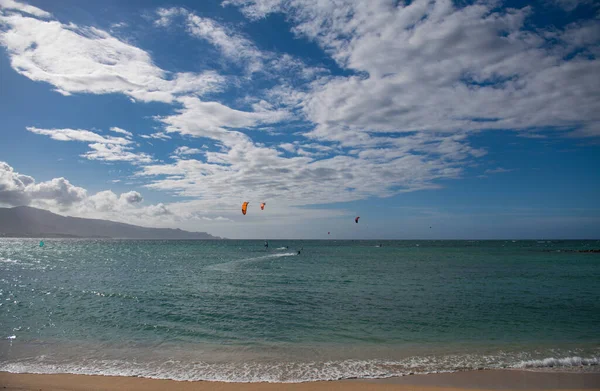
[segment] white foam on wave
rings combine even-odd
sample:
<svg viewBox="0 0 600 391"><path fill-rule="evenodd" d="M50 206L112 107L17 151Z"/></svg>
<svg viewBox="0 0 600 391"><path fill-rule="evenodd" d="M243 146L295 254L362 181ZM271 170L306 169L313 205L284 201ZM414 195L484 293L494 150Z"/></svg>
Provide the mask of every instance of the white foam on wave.
<svg viewBox="0 0 600 391"><path fill-rule="evenodd" d="M319 363L315 362L296 363L292 362L262 363L184 363L176 361L170 361L159 364L144 364L119 360L102 360L88 361L84 360L78 364L73 363L55 364L41 362L21 362L5 364L0 364L0 371L15 373L55 374L60 373L113 376L127 376L184 381L209 381L253 383L257 382L280 383L293 383L338 380L353 378L383 378L407 375L412 372L408 370L403 371L391 370L390 363L376 360L351 360Z"/></svg>
<svg viewBox="0 0 600 391"><path fill-rule="evenodd" d="M274 253L256 257L245 258L241 259L212 265L207 268L209 270L216 270L225 271L230 269L233 267L240 265L267 260L269 259L285 257L296 256L297 253L288 252L290 253Z"/></svg>
<svg viewBox="0 0 600 391"><path fill-rule="evenodd" d="M15 265L28 266L32 266L33 264L28 262L24 262L19 260L16 260L8 258L4 258L0 257L0 263L11 264Z"/></svg>
<svg viewBox="0 0 600 391"><path fill-rule="evenodd" d="M292 383L360 378L362 379L395 377L413 374L439 373L483 369L513 368L518 369L598 365L599 357L583 358L579 357L549 358L516 362L514 357L500 355L489 356L463 355L410 357L399 361L381 360L349 360L318 362L226 362L214 363L171 360L160 362L139 362L135 360L106 360L84 359L77 362L50 362L46 356L14 362L0 363L0 371L19 373L38 373L42 374L63 373L114 376L128 376L185 381L258 382L273 382Z"/></svg>
<svg viewBox="0 0 600 391"><path fill-rule="evenodd" d="M522 361L516 364L514 368L528 369L535 368L542 368L565 367L576 367L585 366L600 365L600 357L581 358L583 357L574 357L556 358L550 357L552 358L547 358L535 360L530 360Z"/></svg>
<svg viewBox="0 0 600 391"><path fill-rule="evenodd" d="M295 256L298 254L296 253L281 253L277 254L272 254L270 257L278 258L281 257Z"/></svg>

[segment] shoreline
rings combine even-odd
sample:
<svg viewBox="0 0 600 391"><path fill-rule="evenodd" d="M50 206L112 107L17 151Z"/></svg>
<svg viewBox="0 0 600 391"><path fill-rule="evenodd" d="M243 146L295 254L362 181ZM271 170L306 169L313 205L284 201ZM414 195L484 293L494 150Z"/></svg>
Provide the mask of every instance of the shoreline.
<svg viewBox="0 0 600 391"><path fill-rule="evenodd" d="M155 391L168 389L176 391L205 390L231 391L236 390L248 391L265 390L299 391L318 390L371 390L375 391L394 390L404 391L413 390L417 391L452 390L600 390L600 373L577 372L540 372L516 370L480 370L448 373L411 375L382 379L355 379L293 383L249 383L194 381L182 381L119 376L64 374L35 374L0 372L0 387L7 391L27 390L64 391L94 390L98 391L109 390L142 390Z"/></svg>

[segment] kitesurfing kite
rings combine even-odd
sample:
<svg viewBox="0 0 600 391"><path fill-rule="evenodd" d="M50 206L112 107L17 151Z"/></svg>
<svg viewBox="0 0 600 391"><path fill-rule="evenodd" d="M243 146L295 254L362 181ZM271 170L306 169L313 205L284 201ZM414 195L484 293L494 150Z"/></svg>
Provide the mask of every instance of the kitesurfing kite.
<svg viewBox="0 0 600 391"><path fill-rule="evenodd" d="M261 210L264 210L264 208L266 204L265 202L262 202L260 205Z"/></svg>
<svg viewBox="0 0 600 391"><path fill-rule="evenodd" d="M355 219L355 223L358 223L358 219L359 221L360 216L357 216Z"/></svg>
<svg viewBox="0 0 600 391"><path fill-rule="evenodd" d="M242 205L242 211L243 215L246 215L247 209L247 205L248 207L249 202L244 202Z"/></svg>

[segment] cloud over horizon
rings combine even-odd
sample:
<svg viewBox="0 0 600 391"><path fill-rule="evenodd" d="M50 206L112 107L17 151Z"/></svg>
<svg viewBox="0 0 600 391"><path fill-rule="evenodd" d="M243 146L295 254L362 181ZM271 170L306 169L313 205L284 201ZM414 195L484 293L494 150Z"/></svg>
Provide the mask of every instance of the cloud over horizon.
<svg viewBox="0 0 600 391"><path fill-rule="evenodd" d="M66 180L30 185L27 178L5 168L5 200L39 202L63 193L52 202L80 214L121 211L132 206L141 213L142 190L162 195L162 199L143 213L162 213L180 221L195 215L175 212L182 205L237 205L241 200L276 201L283 208L346 203L388 198L415 191L441 189L470 175L500 174L505 177L519 173L520 167L506 169L506 163L486 162L496 147L481 141L482 135L508 133L533 142L548 143L563 139L599 140L600 134L600 10L585 2L560 1L509 7L495 1L458 4L449 0L418 0L408 3L385 0L342 0L335 2L315 0L225 0L220 9L239 13L242 22L188 7L146 8L126 21L117 18L97 24L63 20L65 15L12 0L0 0L0 41L15 72L33 81L46 83L61 97L125 95L144 115L105 126L81 126L82 121L66 119L59 125L34 118L21 130L73 145L84 143L87 147L73 156L108 165L126 165L140 199L131 194L124 198L114 193L83 194ZM285 20L286 36L265 38L263 28L274 15ZM543 7L566 15L564 25L533 23ZM201 221L226 223L233 220L229 214L219 216L197 215ZM579 7L588 7L594 15L587 18L571 17ZM131 27L137 21L143 24L144 35ZM157 37L172 43L152 45ZM127 125L144 120L144 126Z"/></svg>

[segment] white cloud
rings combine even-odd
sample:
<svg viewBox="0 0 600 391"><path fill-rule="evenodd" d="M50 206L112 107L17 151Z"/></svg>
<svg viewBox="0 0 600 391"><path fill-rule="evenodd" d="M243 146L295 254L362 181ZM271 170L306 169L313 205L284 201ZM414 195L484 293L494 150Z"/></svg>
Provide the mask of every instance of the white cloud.
<svg viewBox="0 0 600 391"><path fill-rule="evenodd" d="M232 129L249 128L264 124L277 123L289 118L290 114L283 110L267 110L251 112L236 110L217 102L205 102L193 97L182 97L177 99L184 107L177 110L177 114L163 117L156 117L156 119L163 123L167 132L175 132L196 137L204 137L218 140L227 145L231 145L250 139L245 134L228 130Z"/></svg>
<svg viewBox="0 0 600 391"><path fill-rule="evenodd" d="M25 188L35 182L33 178L25 175L22 175L14 171L13 168L6 163L0 161L0 203L7 205L24 205L29 203L29 197L25 192Z"/></svg>
<svg viewBox="0 0 600 391"><path fill-rule="evenodd" d="M170 136L163 132L155 132L157 133L139 135L141 136L140 137L147 139L157 139L166 140L171 139L171 136Z"/></svg>
<svg viewBox="0 0 600 391"><path fill-rule="evenodd" d="M288 205L303 205L358 200L373 196L390 196L401 192L437 187L432 182L438 179L459 177L462 171L461 165L464 160L484 152L471 148L464 140L416 136L380 148L376 144L362 148L356 156L334 154L330 156L319 155L319 149L324 149L321 154L331 153L327 148L319 145L297 146L291 143L277 146L299 155L286 158L277 149L257 145L248 140L241 139L230 143L220 151L206 151L204 161L194 159L178 160L171 164L156 164L144 166L138 175L154 179L147 186L154 189L173 192L178 195L209 200L220 200L237 203L241 196L254 200L264 200L275 199ZM317 151L312 154L298 152L302 150L308 151L311 147Z"/></svg>
<svg viewBox="0 0 600 391"><path fill-rule="evenodd" d="M143 198L139 192L133 191L128 192L118 195L108 189L97 193L88 197L72 210L84 215L94 214L97 216L107 216L104 218L110 218L116 220L126 221L126 216L119 218L115 218L116 214L123 213L130 216L141 213L148 214L148 209L156 205L152 205L145 207L140 207L138 204L142 203Z"/></svg>
<svg viewBox="0 0 600 391"><path fill-rule="evenodd" d="M310 81L319 75L328 73L328 70L322 67L314 67L308 66L300 59L285 53L276 53L266 50L261 50L250 40L234 29L207 17L203 17L179 7L172 8L161 8L156 11L158 17L153 24L160 27L170 27L175 20L182 19L187 32L194 37L206 41L219 50L223 57L230 61L244 66L249 73L261 72L272 75L281 81L282 77L286 76L293 78L299 77Z"/></svg>
<svg viewBox="0 0 600 391"><path fill-rule="evenodd" d="M291 153L295 153L297 149L297 147L292 143L283 143L279 145L279 148L286 151Z"/></svg>
<svg viewBox="0 0 600 391"><path fill-rule="evenodd" d="M283 198L263 198L253 191L232 195L227 199L198 199L186 201L145 205L140 194L134 191L127 192L119 195L108 190L90 194L84 189L72 185L64 177L41 183L36 187L31 187L35 182L32 178L14 171L8 164L0 162L0 203L7 206L20 205L29 205L43 208L71 216L106 219L140 225L180 228L196 231L207 231L212 234L227 237L253 238L260 237L319 237L319 229L335 231L325 227L349 225L345 221L351 222L355 212L338 209L330 210L324 209L298 208ZM320 170L316 167L309 171L305 169L298 175L310 180L320 176L324 178L336 174L332 171ZM241 216L240 207L242 200L251 200L247 216ZM267 173L276 174L273 168L263 167L261 172L252 181ZM267 206L263 212L258 206L258 201L267 201ZM193 161L182 161L189 168L199 163ZM243 174L247 174L260 167L254 166ZM178 171L187 167L183 164L178 166ZM211 186L216 182L216 178L210 178ZM328 180L323 180L323 186L329 186ZM278 174L286 174L285 166ZM261 180L268 181L270 177L265 177ZM8 195L8 185L12 194ZM223 183L221 187L225 188L227 184ZM232 178L221 178L227 180Z"/></svg>
<svg viewBox="0 0 600 391"><path fill-rule="evenodd" d="M143 197L138 191L130 191L118 195L109 190L99 192L91 195L83 188L74 185L64 178L55 178L48 181L38 183L30 176L19 174L9 164L0 161L0 206L13 206L28 205L43 208L73 216L108 219L147 226L169 226L176 226L178 216L173 216L167 205L161 203L149 205L143 205ZM165 220L165 216L173 217ZM197 226L194 230L198 230Z"/></svg>
<svg viewBox="0 0 600 391"><path fill-rule="evenodd" d="M158 17L154 22L155 25L161 27L167 27L172 24L176 17L181 16L186 16L190 13L186 9L178 7L174 7L170 8L160 8L155 11Z"/></svg>
<svg viewBox="0 0 600 391"><path fill-rule="evenodd" d="M459 7L449 0L401 2L397 7L390 1L232 0L222 3L238 6L250 19L259 19L273 12L284 12L296 35L316 42L344 71L344 76L329 76L321 67L310 68L293 56L259 49L249 38L229 26L180 8L160 9L155 25L169 28L176 19L193 36L213 44L226 60L245 66L249 72L263 74L236 78L242 92L254 77L274 76L275 82L262 91L256 84L241 101L249 108L238 110L200 95L219 90L224 78L213 72L171 74L154 65L148 53L97 29L42 20L2 11L0 41L7 48L13 68L30 79L51 82L61 93L120 93L136 99L173 103L173 113L154 117L165 129L139 136L146 139L169 139L171 133L212 139L214 147L204 151L182 146L173 152L179 157L169 164L155 162L150 155L136 152L129 138L104 136L86 130L29 128L33 132L64 141L83 141L89 143L88 159L145 163L136 174L150 187L179 196L194 197L198 201L155 205L135 212L145 216L169 216L165 221L199 219L218 225L218 216L236 221L242 199L269 201L269 217L299 212L294 206L357 200L439 187L443 180L461 177L464 167L486 154L486 149L470 145L469 135L485 129L512 130L525 137L559 130L564 133L578 128L579 135L600 135L600 111L598 89L600 28L597 20L574 23L562 29L525 29L525 22L535 9L500 9L496 3L479 2ZM89 197L78 213L116 213L124 209L122 197L109 192ZM5 173L4 186L6 198L17 198L28 179ZM275 137L295 126L294 136L284 141ZM253 141L253 132L263 132L263 144ZM323 215L336 216L329 210Z"/></svg>
<svg viewBox="0 0 600 391"><path fill-rule="evenodd" d="M233 220L220 216L218 216L214 218L206 217L202 217L202 220L211 221L220 221L233 222Z"/></svg>
<svg viewBox="0 0 600 391"><path fill-rule="evenodd" d="M130 132L118 127L112 127L111 126L110 131L126 135L126 136L131 137L134 135Z"/></svg>
<svg viewBox="0 0 600 391"><path fill-rule="evenodd" d="M153 161L152 157L145 153L137 152L132 152L133 147L128 146L134 142L123 137L102 136L96 133L86 130L76 129L41 129L33 127L26 127L28 131L38 134L50 136L52 139L60 141L72 141L91 142L88 146L91 150L81 155L90 160L96 160L112 162L119 161L123 161L135 163L149 163ZM127 132L119 128L112 127L111 131L119 133Z"/></svg>
<svg viewBox="0 0 600 391"><path fill-rule="evenodd" d="M600 61L584 54L570 59L568 55L578 49L599 47L600 35L594 34L600 23L596 20L569 26L562 33L553 29L532 31L524 29L525 20L534 11L530 8L498 10L496 3L478 3L458 8L449 0L432 1L420 0L394 6L388 1L340 1L335 3L316 0L231 0L224 3L239 6L247 16L256 19L273 12L285 12L292 23L296 34L315 41L334 58L341 67L358 72L359 76L330 78L319 81L304 102L306 116L319 126L313 136L320 139L361 137L366 132L444 131L449 133L482 129L581 128L586 135L596 134L600 120L600 102L596 99L597 81L595 75L600 72Z"/></svg>
<svg viewBox="0 0 600 391"><path fill-rule="evenodd" d="M113 29L117 29L124 28L129 26L128 23L124 22L119 22L117 23L112 23L110 27L111 27L111 32Z"/></svg>
<svg viewBox="0 0 600 391"><path fill-rule="evenodd" d="M116 145L97 143L87 145L92 150L80 155L90 160L97 160L110 162L123 161L137 164L144 163L149 163L153 161L152 156L141 152L130 152L134 148Z"/></svg>
<svg viewBox="0 0 600 391"><path fill-rule="evenodd" d="M0 204L12 206L25 205L38 201L45 202L50 202L54 205L61 208L68 207L85 199L87 195L86 190L72 185L69 181L64 178L55 178L49 181L36 183L33 177L16 173L11 166L4 162L0 162Z"/></svg>
<svg viewBox="0 0 600 391"><path fill-rule="evenodd" d="M575 10L579 5L582 5L593 4L593 0L548 0L552 3L568 12Z"/></svg>
<svg viewBox="0 0 600 391"><path fill-rule="evenodd" d="M173 153L176 155L187 155L200 154L205 152L201 150L196 148L192 148L185 146L181 146L176 149Z"/></svg>
<svg viewBox="0 0 600 391"><path fill-rule="evenodd" d="M137 203L142 202L143 198L139 192L133 191L131 191L126 193L122 193L120 196L120 200L125 202L129 204L133 204Z"/></svg>
<svg viewBox="0 0 600 391"><path fill-rule="evenodd" d="M253 20L257 20L263 18L272 13L282 12L284 8L284 2L281 0L224 0L222 3L223 6L231 5L240 6L245 16Z"/></svg>
<svg viewBox="0 0 600 391"><path fill-rule="evenodd" d="M71 206L72 204L80 202L85 199L87 195L87 191L82 188L74 186L67 180L61 177L37 184L33 183L27 186L26 190L31 199L36 200L49 200L62 207Z"/></svg>
<svg viewBox="0 0 600 391"><path fill-rule="evenodd" d="M18 11L26 13L37 17L44 18L48 18L52 16L51 14L36 7L13 0L0 0L0 10L2 9L14 11Z"/></svg>
<svg viewBox="0 0 600 391"><path fill-rule="evenodd" d="M261 70L263 66L263 53L257 49L254 44L247 39L231 31L229 31L224 27L211 19L198 16L190 13L187 17L187 29L193 36L207 40L221 51L223 55L236 61L245 61L250 72L255 72Z"/></svg>
<svg viewBox="0 0 600 391"><path fill-rule="evenodd" d="M54 20L42 20L0 10L0 44L6 47L13 69L32 80L46 82L54 85L57 91L64 95L75 93L89 93L98 94L121 93L141 101L151 101L170 102L177 96L183 94L201 94L220 90L224 79L215 72L171 74L154 65L148 53L143 50L121 41L104 31L94 27L82 27L71 23L67 25Z"/></svg>
<svg viewBox="0 0 600 391"><path fill-rule="evenodd" d="M110 137L112 136L104 137L88 130L74 129L42 129L34 127L26 127L27 130L37 134L50 136L52 139L60 141L75 141L90 142L106 144L110 144L127 145L133 142L121 137Z"/></svg>
<svg viewBox="0 0 600 391"><path fill-rule="evenodd" d="M197 38L205 40L217 48L227 58L236 62L243 62L250 72L255 72L263 69L263 54L251 41L230 29L212 19L199 16L182 8L160 8L156 11L158 19L154 22L156 26L167 27L171 25L176 18L182 17L187 31L191 35Z"/></svg>

